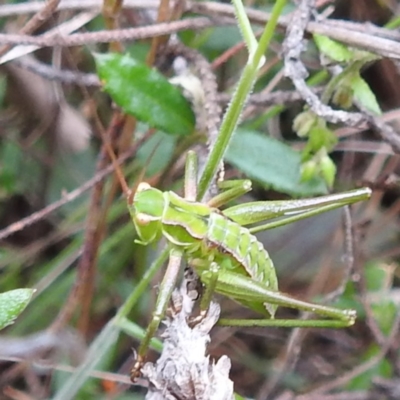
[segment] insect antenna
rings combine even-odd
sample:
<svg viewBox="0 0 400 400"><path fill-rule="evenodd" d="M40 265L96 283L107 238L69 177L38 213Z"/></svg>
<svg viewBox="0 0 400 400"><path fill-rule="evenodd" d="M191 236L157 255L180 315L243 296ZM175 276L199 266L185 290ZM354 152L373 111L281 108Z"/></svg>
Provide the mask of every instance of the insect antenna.
<svg viewBox="0 0 400 400"><path fill-rule="evenodd" d="M118 159L105 132L103 129L99 129L100 135L106 152L109 157L114 168L115 173L120 184L122 190L127 198L130 198L132 190L129 187L123 174L119 164ZM119 121L116 121L115 128L125 122L125 118L119 118Z"/></svg>
<svg viewBox="0 0 400 400"><path fill-rule="evenodd" d="M147 169L156 151L161 143L161 140L155 145L150 154L144 166L140 172L135 184L132 188L129 187L118 162L118 159L104 131L100 130L101 137L105 148L108 155L114 167L117 178L124 193L126 197L128 204L133 204L133 199L139 185L143 180Z"/></svg>

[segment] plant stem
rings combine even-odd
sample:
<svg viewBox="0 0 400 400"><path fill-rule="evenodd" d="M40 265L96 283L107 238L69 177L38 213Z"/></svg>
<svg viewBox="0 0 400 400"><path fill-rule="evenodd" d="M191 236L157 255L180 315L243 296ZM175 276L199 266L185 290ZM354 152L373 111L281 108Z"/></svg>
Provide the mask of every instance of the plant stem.
<svg viewBox="0 0 400 400"><path fill-rule="evenodd" d="M84 383L88 375L95 367L109 350L116 342L120 331L124 324L126 315L127 315L146 289L155 274L161 267L169 255L169 248L166 246L159 255L146 272L133 292L121 307L115 317L107 323L107 324L92 343L89 349L84 361L68 379L57 394L55 399L60 400L66 400L74 398Z"/></svg>
<svg viewBox="0 0 400 400"><path fill-rule="evenodd" d="M235 9L235 13L237 18L238 24L240 30L245 43L247 47L251 58L252 54L255 52L258 45L257 40L254 34L249 20L246 14L245 9L241 0L232 0L232 3Z"/></svg>
<svg viewBox="0 0 400 400"><path fill-rule="evenodd" d="M216 172L228 146L229 142L238 123L243 110L244 105L253 88L262 59L267 50L277 24L278 19L286 3L286 0L277 0L272 10L271 17L266 26L254 53L251 48L252 37L248 31L250 24L244 22L247 17L243 8L237 4L239 0L235 0L234 3L236 7L237 16L244 39L249 46L250 53L248 62L245 67L233 98L224 116L216 142L207 159L204 171L200 179L198 191L198 201L202 199L210 183Z"/></svg>

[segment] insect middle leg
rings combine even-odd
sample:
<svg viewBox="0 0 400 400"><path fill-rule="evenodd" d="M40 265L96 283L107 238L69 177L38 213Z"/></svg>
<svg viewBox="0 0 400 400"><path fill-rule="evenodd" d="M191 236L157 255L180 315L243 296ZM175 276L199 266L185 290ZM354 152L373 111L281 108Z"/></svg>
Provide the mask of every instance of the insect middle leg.
<svg viewBox="0 0 400 400"><path fill-rule="evenodd" d="M208 281L202 294L200 305L200 311L197 316L190 319L190 325L193 326L203 321L204 318L206 317L217 285L219 273L220 268L218 264L212 261L209 268L207 271L208 277Z"/></svg>

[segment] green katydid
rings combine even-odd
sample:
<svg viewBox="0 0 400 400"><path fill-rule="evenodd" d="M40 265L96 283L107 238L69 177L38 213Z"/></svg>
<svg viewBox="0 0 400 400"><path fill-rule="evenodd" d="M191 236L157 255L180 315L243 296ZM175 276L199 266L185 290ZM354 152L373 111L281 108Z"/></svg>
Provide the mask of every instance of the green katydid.
<svg viewBox="0 0 400 400"><path fill-rule="evenodd" d="M225 191L205 203L197 201L197 171L194 154L189 152L185 180L185 196L181 197L173 192L163 192L144 183L140 184L136 193L129 193L125 185L129 209L141 243L145 245L156 241L163 236L169 244L170 258L164 277L159 287L159 292L152 318L138 351L136 362L131 372L132 381L139 375L151 340L160 325L179 276L182 256L195 269L205 287L200 306L200 315L191 322L197 323L206 314L214 291L225 295L264 315L265 319L249 320L231 320L219 321L229 325L305 327L345 327L354 324L356 314L354 310L343 310L298 300L279 292L277 278L273 264L266 250L253 234L257 231L274 227L363 200L370 196L371 191L367 188L312 199L276 202L256 202L228 208L220 212L220 207L250 190L252 185L248 180L234 183L225 182L222 187ZM240 117L243 106L254 84L279 16L285 4L284 0L276 1L269 21L258 43L253 34L241 1L234 1L237 18L250 52L249 59L244 69L234 96L220 126L218 138L213 145L199 187L200 197L202 197L220 162ZM322 319L306 320L282 320L273 318L278 306L289 307L320 315ZM248 230L245 225L257 223L275 218L281 219ZM109 156L115 162L112 151Z"/></svg>
<svg viewBox="0 0 400 400"><path fill-rule="evenodd" d="M199 321L206 314L213 293L217 292L233 299L245 306L263 314L268 318L253 320L221 320L225 325L250 326L318 327L330 327L334 328L350 326L355 322L356 314L354 310L344 310L301 301L279 292L277 278L273 264L266 250L252 233L261 229L259 227L248 229L243 226L279 217L283 219L261 226L262 229L267 229L370 198L371 190L367 187L338 194L309 199L272 202L265 201L249 203L228 208L222 211L217 208L249 191L252 187L249 180L225 182L221 185L226 190L206 203L196 201L196 186L197 176L196 159L193 152L188 152L185 182L185 197L181 197L171 191L163 192L145 183L140 183L135 194L128 197L128 207L141 243L145 245L156 241L164 235L170 246L170 260L161 285L152 318L138 351L137 360L131 372L131 377L133 381L139 376L151 339L155 334L164 315L180 272L181 258L185 256L190 265L195 269L205 287L201 302ZM324 319L302 320L287 320L273 319L278 305L301 310L321 315Z"/></svg>

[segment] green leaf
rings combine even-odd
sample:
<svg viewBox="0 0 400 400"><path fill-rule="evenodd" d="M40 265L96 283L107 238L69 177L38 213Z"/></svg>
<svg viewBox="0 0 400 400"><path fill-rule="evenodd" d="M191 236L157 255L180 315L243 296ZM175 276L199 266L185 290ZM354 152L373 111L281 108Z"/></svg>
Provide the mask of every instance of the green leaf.
<svg viewBox="0 0 400 400"><path fill-rule="evenodd" d="M322 148L326 148L328 152L333 149L336 144L338 140L336 136L333 131L327 128L325 121L320 120L320 123L316 125L310 130L309 135L309 142L310 148L313 152L317 152Z"/></svg>
<svg viewBox="0 0 400 400"><path fill-rule="evenodd" d="M147 123L152 126L171 134L188 135L193 131L195 118L191 107L178 88L173 85L161 74L145 65L138 62L129 56L112 53L95 55L97 70L104 89L121 108L127 113L133 115L138 119Z"/></svg>
<svg viewBox="0 0 400 400"><path fill-rule="evenodd" d="M354 56L353 52L344 45L340 43L325 36L317 34L314 34L313 37L316 44L319 50L331 59L338 62L343 62L350 61Z"/></svg>
<svg viewBox="0 0 400 400"><path fill-rule="evenodd" d="M379 105L374 94L368 85L361 76L358 74L353 77L351 82L351 86L354 92L354 96L355 100L362 104L366 109L376 115L381 115L382 113Z"/></svg>
<svg viewBox="0 0 400 400"><path fill-rule="evenodd" d="M5 292L0 294L0 329L12 324L17 317L25 308L31 299L34 289L17 289L11 291Z"/></svg>
<svg viewBox="0 0 400 400"><path fill-rule="evenodd" d="M365 276L366 284L368 292L378 292L384 290L386 290L392 286L393 278L393 270L384 264L378 263L370 263L365 266L364 272Z"/></svg>
<svg viewBox="0 0 400 400"><path fill-rule="evenodd" d="M288 146L277 140L254 131L239 129L234 136L225 157L226 161L233 165L245 173L250 178L257 181L266 187L295 196L307 196L326 193L326 186L321 178L315 178L306 182L301 182L300 178L301 164L301 158L300 154Z"/></svg>
<svg viewBox="0 0 400 400"><path fill-rule="evenodd" d="M306 137L308 136L310 131L318 122L318 118L312 111L308 110L297 115L293 123L293 130L296 131L297 135L300 137Z"/></svg>
<svg viewBox="0 0 400 400"><path fill-rule="evenodd" d="M330 189L331 187L332 189L336 174L336 166L332 160L328 155L325 155L325 156L321 158L319 165L321 175Z"/></svg>
<svg viewBox="0 0 400 400"><path fill-rule="evenodd" d="M375 320L378 325L380 330L387 336L389 335L393 327L395 320L397 314L400 309L390 297L390 293L382 293L375 296L371 296L373 301L371 303L371 309Z"/></svg>

